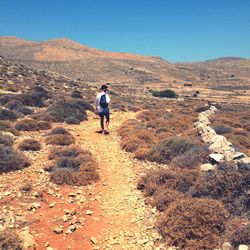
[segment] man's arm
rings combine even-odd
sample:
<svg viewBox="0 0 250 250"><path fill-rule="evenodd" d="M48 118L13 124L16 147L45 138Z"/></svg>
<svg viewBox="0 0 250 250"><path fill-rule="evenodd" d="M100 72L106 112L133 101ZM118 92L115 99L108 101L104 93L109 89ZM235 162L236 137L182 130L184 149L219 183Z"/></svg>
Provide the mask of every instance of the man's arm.
<svg viewBox="0 0 250 250"><path fill-rule="evenodd" d="M99 95L98 94L96 95L95 104L96 108L98 108L99 104Z"/></svg>

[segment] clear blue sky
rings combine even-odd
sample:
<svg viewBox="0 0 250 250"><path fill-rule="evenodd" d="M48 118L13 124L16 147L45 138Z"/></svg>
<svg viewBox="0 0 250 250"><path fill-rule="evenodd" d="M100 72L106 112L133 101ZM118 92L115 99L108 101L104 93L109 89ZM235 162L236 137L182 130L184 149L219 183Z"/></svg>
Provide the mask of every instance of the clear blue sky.
<svg viewBox="0 0 250 250"><path fill-rule="evenodd" d="M225 56L237 56L250 58L250 0L0 0L0 36L15 36L31 40L47 40L53 38L66 37L92 47L111 51L128 52L149 55L160 56L165 59L173 62L180 61L196 61Z"/></svg>

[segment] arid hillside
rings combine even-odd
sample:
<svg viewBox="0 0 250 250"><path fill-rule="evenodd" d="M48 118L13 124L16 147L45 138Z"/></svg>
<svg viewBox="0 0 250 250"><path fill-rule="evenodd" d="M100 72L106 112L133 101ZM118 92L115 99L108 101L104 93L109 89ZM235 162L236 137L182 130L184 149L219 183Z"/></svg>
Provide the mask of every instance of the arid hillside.
<svg viewBox="0 0 250 250"><path fill-rule="evenodd" d="M109 52L95 49L78 43L65 38L51 40L43 42L38 42L28 41L14 37L0 37L0 55L15 62L33 67L55 72L65 75L74 79L81 78L82 80L95 82L106 81L117 83L127 83L142 84L159 83L166 85L173 83L180 85L188 82L196 85L207 86L224 90L244 89L249 89L250 80L250 60L231 57L195 63L179 63L173 64L162 59L160 57L146 56L125 53Z"/></svg>

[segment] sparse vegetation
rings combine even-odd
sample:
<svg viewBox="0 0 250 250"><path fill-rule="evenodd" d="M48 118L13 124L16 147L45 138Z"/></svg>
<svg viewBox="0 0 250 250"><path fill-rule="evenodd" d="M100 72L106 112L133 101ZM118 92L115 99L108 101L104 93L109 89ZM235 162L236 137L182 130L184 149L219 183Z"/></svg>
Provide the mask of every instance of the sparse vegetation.
<svg viewBox="0 0 250 250"><path fill-rule="evenodd" d="M0 144L0 173L9 172L9 171L18 170L22 169L29 166L30 165L30 161L20 152L16 150L11 147L3 145Z"/></svg>
<svg viewBox="0 0 250 250"><path fill-rule="evenodd" d="M70 134L68 130L62 127L58 127L54 128L50 131L48 135L57 135L61 134L61 135L65 134L69 135Z"/></svg>
<svg viewBox="0 0 250 250"><path fill-rule="evenodd" d="M41 145L37 140L31 139L26 139L22 141L18 146L18 148L22 151L39 151L41 149Z"/></svg>

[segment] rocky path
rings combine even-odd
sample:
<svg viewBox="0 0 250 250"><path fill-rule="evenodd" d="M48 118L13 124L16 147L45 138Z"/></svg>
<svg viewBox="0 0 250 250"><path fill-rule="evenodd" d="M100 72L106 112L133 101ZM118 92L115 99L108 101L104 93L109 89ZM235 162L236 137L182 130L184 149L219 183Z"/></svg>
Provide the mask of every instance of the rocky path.
<svg viewBox="0 0 250 250"><path fill-rule="evenodd" d="M93 249L157 249L156 244L160 237L153 227L152 216L153 211L145 206L141 193L136 189L137 169L139 163L132 160L129 154L121 150L119 143L119 139L115 131L120 124L124 121L135 117L135 113L116 113L112 115L112 120L110 128L111 132L110 135L104 136L95 132L99 127L99 120L93 116L85 123L77 129L73 129L72 133L78 138L77 143L83 147L91 151L96 158L100 168L101 181L96 187L96 191L100 196L99 200L102 212L102 221L101 225L105 225L96 239L96 245Z"/></svg>

